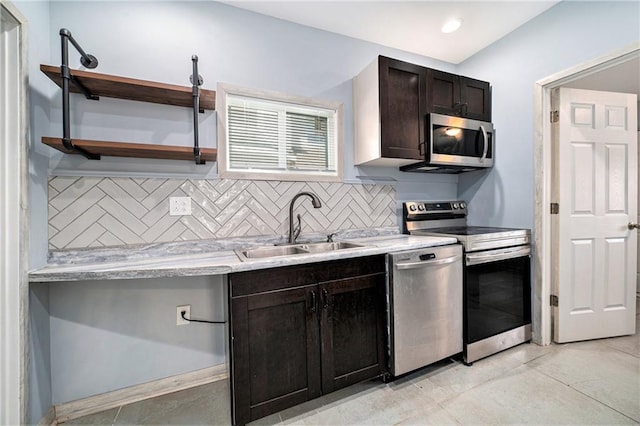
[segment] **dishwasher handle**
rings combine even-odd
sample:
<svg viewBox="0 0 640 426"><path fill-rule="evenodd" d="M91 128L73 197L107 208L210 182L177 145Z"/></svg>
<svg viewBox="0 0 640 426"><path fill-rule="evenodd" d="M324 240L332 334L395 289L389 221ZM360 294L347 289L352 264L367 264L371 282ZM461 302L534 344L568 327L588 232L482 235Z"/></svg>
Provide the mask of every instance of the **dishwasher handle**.
<svg viewBox="0 0 640 426"><path fill-rule="evenodd" d="M394 266L399 270L414 269L419 268L435 266L448 264L463 260L461 255L456 256L440 259L431 260L416 262L408 262L398 263Z"/></svg>

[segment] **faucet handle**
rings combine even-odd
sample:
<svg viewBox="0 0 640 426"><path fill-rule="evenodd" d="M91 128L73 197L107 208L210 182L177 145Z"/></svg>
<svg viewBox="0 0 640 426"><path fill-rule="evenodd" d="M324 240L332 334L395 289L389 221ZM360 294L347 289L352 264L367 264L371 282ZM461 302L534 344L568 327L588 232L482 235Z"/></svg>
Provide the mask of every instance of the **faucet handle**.
<svg viewBox="0 0 640 426"><path fill-rule="evenodd" d="M329 233L327 236L327 242L333 242L333 237L337 234L335 233Z"/></svg>

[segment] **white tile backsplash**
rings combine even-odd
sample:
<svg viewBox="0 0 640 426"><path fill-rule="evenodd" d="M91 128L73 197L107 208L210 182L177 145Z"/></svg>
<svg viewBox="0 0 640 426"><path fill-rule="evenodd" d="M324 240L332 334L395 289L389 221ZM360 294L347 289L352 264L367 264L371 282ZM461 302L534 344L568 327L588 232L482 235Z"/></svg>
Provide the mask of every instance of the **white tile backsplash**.
<svg viewBox="0 0 640 426"><path fill-rule="evenodd" d="M85 177L52 177L49 181L49 248L53 250L160 242L267 235L287 235L288 229L289 201L300 191L315 192L322 201L322 208L314 209L306 197L296 201L295 214L302 214L303 233L328 233L340 230L396 226L396 191L392 185L238 180L107 178ZM192 198L193 212L191 216L169 216L169 200L170 196L188 196Z"/></svg>

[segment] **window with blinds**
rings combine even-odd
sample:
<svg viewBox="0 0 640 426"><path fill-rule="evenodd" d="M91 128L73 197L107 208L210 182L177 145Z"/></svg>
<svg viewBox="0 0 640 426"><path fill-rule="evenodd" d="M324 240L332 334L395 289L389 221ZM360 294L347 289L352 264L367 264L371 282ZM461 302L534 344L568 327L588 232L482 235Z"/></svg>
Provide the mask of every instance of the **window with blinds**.
<svg viewBox="0 0 640 426"><path fill-rule="evenodd" d="M258 98L241 94L226 93L225 102L225 126L226 130L224 167L218 167L225 174L239 173L244 176L258 173L263 178L273 175L275 180L287 176L292 179L296 178L315 177L320 181L324 177L341 177L338 143L338 112L336 108L314 105L306 105L278 100Z"/></svg>

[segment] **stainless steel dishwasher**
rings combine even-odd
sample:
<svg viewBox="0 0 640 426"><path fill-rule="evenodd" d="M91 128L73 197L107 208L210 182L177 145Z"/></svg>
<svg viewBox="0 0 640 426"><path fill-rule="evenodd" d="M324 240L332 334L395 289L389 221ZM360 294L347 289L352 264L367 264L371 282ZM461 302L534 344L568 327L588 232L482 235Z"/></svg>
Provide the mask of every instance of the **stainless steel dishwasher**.
<svg viewBox="0 0 640 426"><path fill-rule="evenodd" d="M390 371L393 376L398 376L461 352L463 345L463 280L462 247L458 244L392 253L388 254L387 261L388 274L387 289L388 319L387 324L389 339Z"/></svg>

